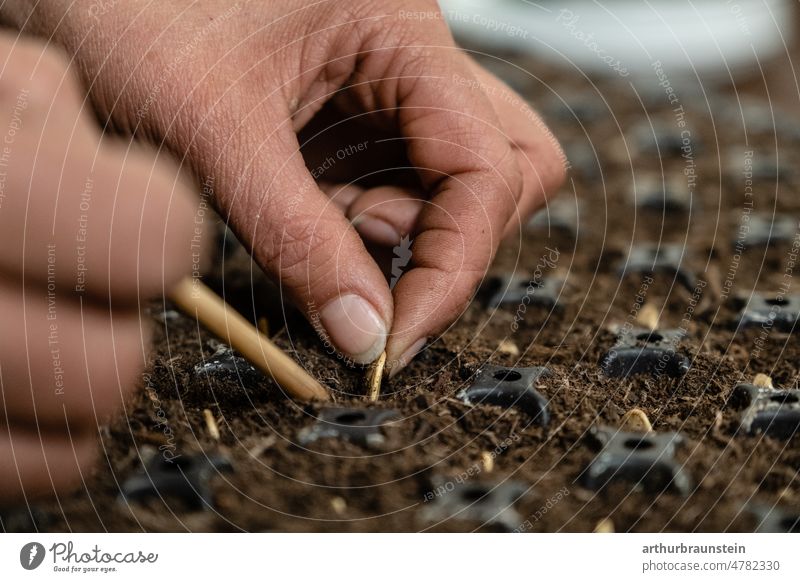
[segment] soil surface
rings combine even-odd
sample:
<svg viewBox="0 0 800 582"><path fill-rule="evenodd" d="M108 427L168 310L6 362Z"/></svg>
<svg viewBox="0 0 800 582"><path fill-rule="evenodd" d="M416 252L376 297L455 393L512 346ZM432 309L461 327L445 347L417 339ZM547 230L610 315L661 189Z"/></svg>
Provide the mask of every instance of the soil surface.
<svg viewBox="0 0 800 582"><path fill-rule="evenodd" d="M727 402L735 386L763 372L781 389L798 388L800 347L797 336L766 325L737 331L736 315L754 290L768 295L800 293L791 276L798 244L797 131L752 87L736 93L731 87L669 80L672 96L656 76L634 89L629 79L590 80L578 72L541 70L512 55L503 56L514 65L492 58L482 59L536 106L564 145L572 167L559 201L551 200L551 226L527 225L500 250L491 274L554 284L559 306L553 309L538 287L521 311L519 299L488 309L485 288L452 327L430 344L406 371L384 384L378 408L396 409L398 417L382 428L383 442L371 445L334 437L301 442L302 431L314 424L321 407L293 402L270 380L246 370L204 374L195 369L211 359L220 346L211 335L167 304L153 304L145 315L157 323L155 346L141 388L124 412L101 430L102 458L81 491L5 514L5 530L85 531L462 531L514 529L537 532L613 530L618 531L752 531L800 505L799 441L738 432L742 411ZM229 236L206 281L254 322L266 317L271 337L336 394L335 406L366 407L363 369L351 368L328 354L309 324L296 312L281 307L281 297ZM675 451L674 467L691 480L688 491L649 491L619 479L598 492L586 487L581 475L600 450L591 427L618 427L624 414L635 407L645 412L657 433L679 432L684 441ZM685 336L675 349L692 362L687 375L645 374L619 378L605 376L599 363L616 342L618 330L642 325L641 304L656 308L659 329L684 329ZM157 456L189 459L221 454L229 460L232 471L210 471L210 505L198 510L181 494L127 502L119 496L126 480ZM536 387L548 402L550 423L544 428L520 408L464 403L458 396L483 365L549 368ZM682 271L619 275L631 248L647 244L678 246L682 255ZM736 250L741 225L755 214L791 216L794 230L787 240ZM665 184L688 195L685 208L636 205L650 193L645 182L654 179L657 193ZM218 423L219 441L208 431L206 408ZM574 230L558 217L578 211ZM506 498L509 482L522 485Z"/></svg>

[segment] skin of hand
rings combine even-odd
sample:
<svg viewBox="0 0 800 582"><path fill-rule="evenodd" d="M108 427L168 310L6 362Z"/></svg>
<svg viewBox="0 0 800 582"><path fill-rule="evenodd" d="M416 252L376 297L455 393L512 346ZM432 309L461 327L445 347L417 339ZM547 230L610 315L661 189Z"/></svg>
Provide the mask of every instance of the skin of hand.
<svg viewBox="0 0 800 582"><path fill-rule="evenodd" d="M143 136L172 150L214 188L215 204L260 265L313 324L318 333L355 363L369 363L386 349L388 369L394 373L457 318L472 298L504 235L517 230L565 176L563 157L554 137L524 101L456 47L434 0L263 1L201 0L49 0L7 0L1 17L19 28L60 42L75 59L99 115L117 130ZM393 248L408 236L411 258L393 289L369 249Z"/></svg>
<svg viewBox="0 0 800 582"><path fill-rule="evenodd" d="M137 147L102 137L75 76L62 53L33 41L7 33L0 34L0 243L0 318L4 327L0 339L0 506L79 486L95 456L99 424L124 404L126 395L140 377L149 340L146 317L139 311L140 300L160 296L193 268L191 242L197 205L195 189L171 161Z"/></svg>

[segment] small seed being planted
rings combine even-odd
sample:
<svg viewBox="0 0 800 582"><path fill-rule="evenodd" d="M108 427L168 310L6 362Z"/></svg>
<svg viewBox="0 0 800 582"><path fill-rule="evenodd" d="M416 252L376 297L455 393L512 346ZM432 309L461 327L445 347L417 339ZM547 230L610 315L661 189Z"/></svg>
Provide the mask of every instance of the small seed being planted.
<svg viewBox="0 0 800 582"><path fill-rule="evenodd" d="M752 384L757 387L762 388L767 388L771 389L774 388L773 383L771 377L762 373L758 373L754 378Z"/></svg>
<svg viewBox="0 0 800 582"><path fill-rule="evenodd" d="M631 432L638 432L645 433L653 431L652 426L645 412L638 408L634 408L625 413L620 423L620 429Z"/></svg>
<svg viewBox="0 0 800 582"><path fill-rule="evenodd" d="M215 418L213 414L210 409L204 409L203 413L206 426L210 436L216 441L220 441L220 434L218 426Z"/></svg>
<svg viewBox="0 0 800 582"><path fill-rule="evenodd" d="M593 533L615 533L615 527L613 521L609 518L603 518L596 524L593 530Z"/></svg>
<svg viewBox="0 0 800 582"><path fill-rule="evenodd" d="M376 361L369 366L367 374L367 391L368 399L373 402L377 401L380 395L382 379L386 362L386 352L383 352Z"/></svg>

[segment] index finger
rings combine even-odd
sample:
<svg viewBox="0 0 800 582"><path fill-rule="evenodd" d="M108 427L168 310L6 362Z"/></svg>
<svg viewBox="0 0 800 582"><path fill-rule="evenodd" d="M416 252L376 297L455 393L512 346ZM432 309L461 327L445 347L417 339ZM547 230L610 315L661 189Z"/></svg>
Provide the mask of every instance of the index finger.
<svg viewBox="0 0 800 582"><path fill-rule="evenodd" d="M402 70L390 72L387 78L398 79L395 93L398 130L407 144L408 156L431 196L419 216L411 248L409 268L394 286L395 319L387 346L387 360L395 371L407 363L425 342L455 320L467 305L493 259L509 218L516 212L522 190L522 174L515 154L486 95L480 90L467 60L455 47L403 47L393 59Z"/></svg>

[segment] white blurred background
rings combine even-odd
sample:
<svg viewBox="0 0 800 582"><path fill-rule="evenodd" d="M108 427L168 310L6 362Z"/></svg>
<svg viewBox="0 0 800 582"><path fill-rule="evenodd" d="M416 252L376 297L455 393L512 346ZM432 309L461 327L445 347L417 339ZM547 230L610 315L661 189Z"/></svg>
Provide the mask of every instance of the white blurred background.
<svg viewBox="0 0 800 582"><path fill-rule="evenodd" d="M654 61L660 61L673 75L683 73L703 76L760 74L758 66L786 53L793 40L795 3L788 0L584 0L535 1L521 0L440 0L441 9L458 38L490 50L529 53L541 60L568 67L576 67L589 74L618 74L623 70L633 76L652 75Z"/></svg>

